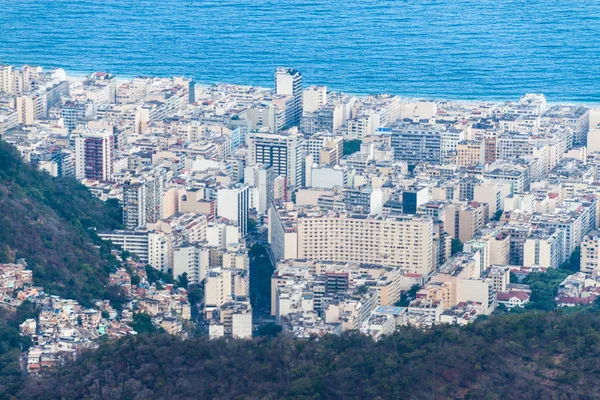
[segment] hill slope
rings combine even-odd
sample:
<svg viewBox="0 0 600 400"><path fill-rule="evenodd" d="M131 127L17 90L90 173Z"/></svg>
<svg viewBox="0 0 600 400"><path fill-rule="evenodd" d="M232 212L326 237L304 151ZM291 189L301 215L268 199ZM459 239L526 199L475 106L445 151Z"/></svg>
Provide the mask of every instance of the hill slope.
<svg viewBox="0 0 600 400"><path fill-rule="evenodd" d="M21 257L26 259L34 274L34 283L53 294L76 299L85 305L104 296L104 287L112 262L108 245L101 243L95 233L86 228L113 229L121 226L121 213L117 202L104 203L97 199L82 185L74 179L53 178L48 174L25 163L16 149L4 141L0 141L0 262L14 262Z"/></svg>
<svg viewBox="0 0 600 400"><path fill-rule="evenodd" d="M542 312L496 317L462 328L455 326L442 326L428 332L406 329L375 344L371 339L356 333L347 333L340 337L327 336L317 341L291 340L285 337L255 339L251 341L208 341L204 337L184 341L164 335L129 338L116 343L102 345L98 350L86 353L54 375L43 379L31 379L18 397L24 399L104 399L163 399L224 398L247 399L387 399L398 398L421 399L464 398L475 399L528 398L567 399L600 397L600 389L596 382L600 369L600 313L588 311L570 315L559 312Z"/></svg>

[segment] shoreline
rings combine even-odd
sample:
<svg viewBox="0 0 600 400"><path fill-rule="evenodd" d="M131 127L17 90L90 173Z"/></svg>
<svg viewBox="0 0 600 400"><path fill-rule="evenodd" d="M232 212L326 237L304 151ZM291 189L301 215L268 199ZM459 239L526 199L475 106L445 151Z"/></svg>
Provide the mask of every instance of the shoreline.
<svg viewBox="0 0 600 400"><path fill-rule="evenodd" d="M305 88L312 86L326 86L329 91L336 93L342 93L353 96L364 97L372 95L383 94L395 95L406 101L417 101L422 100L426 101L443 102L447 101L468 104L482 103L483 102L497 104L516 102L527 93L540 93L538 92L525 92L517 95L513 98L487 98L451 97L431 96L409 95L388 92L376 93L364 93L341 90L329 86L324 84L307 84ZM247 86L258 87L266 89L273 89L272 87L242 83L226 82L201 82L190 76L173 74L169 76L157 75L119 75L115 74L118 82L128 82L136 78L160 78L158 79L172 78L175 76L184 76L195 80L197 86L209 87L216 84ZM600 108L600 101L586 101L556 100L546 98L548 105L579 105L594 109ZM70 71L62 67L51 67L54 68L61 68L65 70L68 79L77 80L81 80L86 78L94 72L104 72L111 73L110 71L98 70L90 72L76 71Z"/></svg>

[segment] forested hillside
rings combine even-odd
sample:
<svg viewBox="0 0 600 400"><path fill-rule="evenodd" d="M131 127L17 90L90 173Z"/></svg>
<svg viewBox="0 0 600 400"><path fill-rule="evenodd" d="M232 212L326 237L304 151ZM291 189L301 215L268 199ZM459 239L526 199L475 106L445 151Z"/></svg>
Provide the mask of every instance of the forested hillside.
<svg viewBox="0 0 600 400"><path fill-rule="evenodd" d="M353 332L346 333L341 337L327 336L317 340L293 340L283 336L242 341L231 340L209 341L205 338L183 340L165 335L141 336L103 345L98 350L86 353L54 375L43 379L31 379L17 397L21 399L257 399L425 399L463 398L472 399L559 399L599 398L600 394L597 378L600 373L600 315L599 311L585 310L570 314L563 312L531 312L517 315L497 316L465 327L441 326L427 332L405 329L376 343L369 338Z"/></svg>
<svg viewBox="0 0 600 400"><path fill-rule="evenodd" d="M0 262L13 262L24 257L34 273L34 283L57 295L78 300L85 305L96 299L103 297L108 273L115 261L110 255L110 249L88 228L111 229L121 227L121 212L117 202L104 203L97 199L82 185L74 179L53 178L48 174L24 162L16 148L0 140Z"/></svg>

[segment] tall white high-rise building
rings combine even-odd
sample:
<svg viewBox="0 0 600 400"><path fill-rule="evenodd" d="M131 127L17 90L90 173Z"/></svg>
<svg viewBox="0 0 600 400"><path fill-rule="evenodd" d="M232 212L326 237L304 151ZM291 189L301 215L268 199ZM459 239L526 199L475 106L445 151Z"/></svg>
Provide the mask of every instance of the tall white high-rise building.
<svg viewBox="0 0 600 400"><path fill-rule="evenodd" d="M309 113L317 111L320 108L327 104L327 90L325 86L311 86L303 91L303 113Z"/></svg>
<svg viewBox="0 0 600 400"><path fill-rule="evenodd" d="M129 176L123 180L123 219L126 229L132 230L138 227L146 226L146 223L155 223L162 219L164 206L163 202L166 180L167 182L167 168L160 167L148 168L135 175Z"/></svg>
<svg viewBox="0 0 600 400"><path fill-rule="evenodd" d="M191 245L184 245L174 249L173 262L173 277L176 278L186 272L190 284L200 284L204 279L210 264L209 260L210 256L210 250L199 246L189 244Z"/></svg>
<svg viewBox="0 0 600 400"><path fill-rule="evenodd" d="M250 207L255 209L259 212L266 213L273 198L273 183L274 179L273 168L262 164L251 166L249 166L244 169L244 183L250 186Z"/></svg>
<svg viewBox="0 0 600 400"><path fill-rule="evenodd" d="M33 125L35 120L42 118L47 116L47 101L46 92L40 93L30 93L22 95L16 97L16 107L18 115L18 122L27 125Z"/></svg>
<svg viewBox="0 0 600 400"><path fill-rule="evenodd" d="M146 185L143 180L136 179L125 181L123 185L123 222L126 230L133 230L141 226L145 226L147 218L146 215Z"/></svg>
<svg viewBox="0 0 600 400"><path fill-rule="evenodd" d="M0 65L0 92L11 94L16 94L15 83L15 71L13 67L9 65Z"/></svg>
<svg viewBox="0 0 600 400"><path fill-rule="evenodd" d="M294 101L293 112L290 120L285 123L289 126L299 126L301 115L302 117L303 102L302 73L292 68L278 67L275 73L275 78L276 94L289 95L293 96Z"/></svg>
<svg viewBox="0 0 600 400"><path fill-rule="evenodd" d="M248 165L252 166L260 164L271 166L275 177L282 176L286 178L288 188L294 190L302 185L303 165L304 160L302 156L304 143L302 135L298 134L283 135L275 134L251 133L248 139L249 160Z"/></svg>
<svg viewBox="0 0 600 400"><path fill-rule="evenodd" d="M167 179L167 172L166 168L161 167L157 167L147 172L144 175L147 187L147 198L146 202L147 208L146 215L147 213L147 222L155 223L162 219L163 211L163 196Z"/></svg>
<svg viewBox="0 0 600 400"><path fill-rule="evenodd" d="M150 231L148 234L148 264L156 269L166 273L172 265L172 256L173 254L172 243L173 237L169 234L165 234L164 232Z"/></svg>
<svg viewBox="0 0 600 400"><path fill-rule="evenodd" d="M2 92L15 95L19 95L32 90L36 89L40 82L43 69L40 67L36 67L25 65L20 69L7 65L0 65L0 94Z"/></svg>
<svg viewBox="0 0 600 400"><path fill-rule="evenodd" d="M239 184L226 188L222 188L217 191L217 215L226 218L231 221L237 223L241 235L245 236L247 233L248 214L249 204L249 187L246 185Z"/></svg>

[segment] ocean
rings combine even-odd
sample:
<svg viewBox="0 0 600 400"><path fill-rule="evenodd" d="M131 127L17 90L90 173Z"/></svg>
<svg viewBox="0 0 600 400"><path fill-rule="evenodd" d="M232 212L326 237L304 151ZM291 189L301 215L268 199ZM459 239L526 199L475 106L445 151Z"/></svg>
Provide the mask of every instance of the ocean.
<svg viewBox="0 0 600 400"><path fill-rule="evenodd" d="M527 92L544 92L549 101L600 103L600 1L588 0L420 0L416 1L368 0L359 1L317 0L0 0L0 63L63 67L69 72L79 74L102 70L122 76L151 75L163 76L188 75L200 83L228 82L273 87L273 70L278 66L291 66L303 72L305 85L323 84L332 89L361 94L386 92L408 97L468 99L513 100Z"/></svg>

